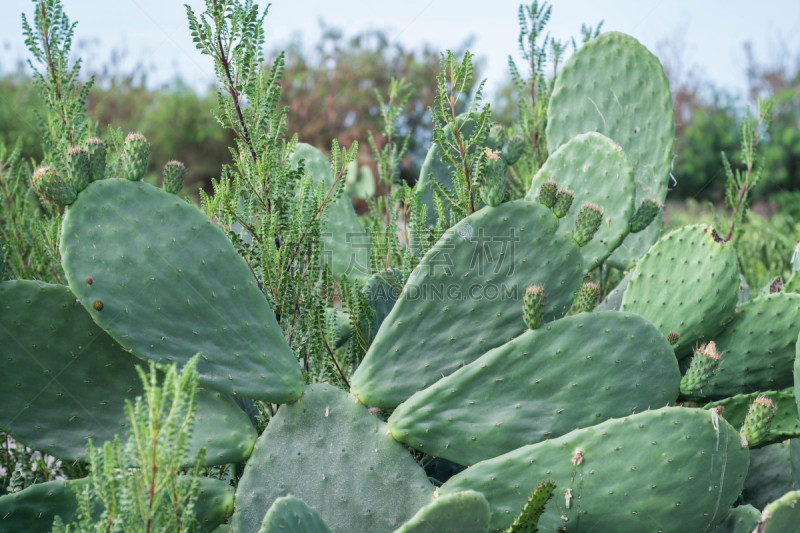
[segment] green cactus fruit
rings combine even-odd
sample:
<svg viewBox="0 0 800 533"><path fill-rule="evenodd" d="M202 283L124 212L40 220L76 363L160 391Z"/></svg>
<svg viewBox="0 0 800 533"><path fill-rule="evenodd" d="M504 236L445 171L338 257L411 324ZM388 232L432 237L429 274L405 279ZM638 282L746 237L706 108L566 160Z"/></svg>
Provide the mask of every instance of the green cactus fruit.
<svg viewBox="0 0 800 533"><path fill-rule="evenodd" d="M524 506L520 515L516 517L505 533L536 533L539 531L538 522L545 509L547 502L551 499L556 488L555 482L551 480L547 480L540 483L531 494Z"/></svg>
<svg viewBox="0 0 800 533"><path fill-rule="evenodd" d="M90 138L85 141L85 146L89 160L89 171L90 181L97 181L105 178L106 164L106 148L102 140L95 138Z"/></svg>
<svg viewBox="0 0 800 533"><path fill-rule="evenodd" d="M75 201L77 194L73 185L59 175L55 169L49 166L43 166L36 169L31 178L31 184L37 195L44 200L61 206L70 205Z"/></svg>
<svg viewBox="0 0 800 533"><path fill-rule="evenodd" d="M323 262L329 266L334 277L339 280L346 276L350 280L366 281L371 274L370 261L370 240L355 211L349 195L341 194L335 198L326 209L326 221L321 230L322 254ZM315 186L322 185L327 192L334 184L335 175L332 171L329 159L323 152L311 145L298 142L288 160L289 164L292 168L298 168L302 160L306 175L311 177Z"/></svg>
<svg viewBox="0 0 800 533"><path fill-rule="evenodd" d="M258 533L288 533L292 532L315 533L331 533L330 529L315 510L310 507L298 498L289 495L277 499L266 513Z"/></svg>
<svg viewBox="0 0 800 533"><path fill-rule="evenodd" d="M588 281L583 283L578 293L578 296L576 302L576 312L580 313L583 312L590 312L598 305L598 301L600 294L600 288L594 281Z"/></svg>
<svg viewBox="0 0 800 533"><path fill-rule="evenodd" d="M523 319L527 327L532 330L539 328L544 322L544 310L547 299L544 289L541 285L532 285L527 288L523 298Z"/></svg>
<svg viewBox="0 0 800 533"><path fill-rule="evenodd" d="M183 182L186 169L185 165L181 162L176 160L173 160L166 163L163 170L163 189L167 192L173 194L179 194L183 186Z"/></svg>
<svg viewBox="0 0 800 533"><path fill-rule="evenodd" d="M63 220L60 248L62 263L70 287L97 324L108 332L118 343L138 356L161 362L185 363L193 355L201 351L202 357L197 366L200 384L217 391L280 403L296 400L302 392L303 380L300 366L283 336L271 309L246 263L237 253L227 236L197 208L150 184L117 179L107 179L91 183L67 211Z"/></svg>
<svg viewBox="0 0 800 533"><path fill-rule="evenodd" d="M6 349L0 363L0 374L14 376L15 386L0 388L0 427L14 434L16 439L53 456L70 461L85 456L88 437L99 443L110 440L121 431L126 421L125 402L134 400L142 391L136 367L142 361L126 351L92 321L90 316L67 287L32 281L7 281L0 284L0 324L6 324L9 329L0 328L0 342ZM201 388L197 395L198 410L187 452L194 457L202 446L206 450L206 465L223 464L244 460L250 453L257 435L247 416L226 396Z"/></svg>
<svg viewBox="0 0 800 533"><path fill-rule="evenodd" d="M667 336L671 330L680 333L680 342L676 347L676 356L681 359L692 354L692 345L714 339L720 350L723 346L717 335L734 314L739 283L739 268L735 250L732 244L723 242L712 227L702 225L693 225L677 229L662 237L638 263L623 296L621 310L639 314L650 320Z"/></svg>
<svg viewBox="0 0 800 533"><path fill-rule="evenodd" d="M523 155L525 148L525 141L523 137L519 135L514 135L509 140L504 159L507 165L512 166L516 164Z"/></svg>
<svg viewBox="0 0 800 533"><path fill-rule="evenodd" d="M349 394L332 386L317 384L307 386L301 398L293 403L282 404L256 443L255 450L249 459L237 488L236 507L231 526L237 533L257 533L268 509L278 498L291 494L301 499L316 511L333 532L389 532L406 522L422 507L434 500L434 490L425 473L405 447L388 435L383 421L372 415Z"/></svg>
<svg viewBox="0 0 800 533"><path fill-rule="evenodd" d="M744 422L740 430L741 444L743 448L755 446L762 442L767 437L772 422L778 411L777 405L772 400L767 397L759 394L750 405Z"/></svg>
<svg viewBox="0 0 800 533"><path fill-rule="evenodd" d="M680 338L680 334L673 330L667 334L667 338L668 342L672 345L676 345L679 342Z"/></svg>
<svg viewBox="0 0 800 533"><path fill-rule="evenodd" d="M596 237L581 250L584 260L584 267L587 272L602 264L623 241L629 232L629 220L634 212L635 185L632 166L618 144L601 134L592 132L575 136L552 153L532 179L526 199L533 199L542 184L548 180L556 182L560 188L568 188L575 192L575 200L578 204L593 203L603 207L606 215ZM559 232L570 233L578 214L574 211L570 211L560 225Z"/></svg>
<svg viewBox="0 0 800 533"><path fill-rule="evenodd" d="M759 443L751 446L756 448L793 438L800 437L800 421L797 416L797 410L792 389L786 389L781 391L772 391L741 394L706 404L703 409L723 408L726 420L736 427L741 427L744 423L750 406L758 396L765 396L779 408L766 434Z"/></svg>
<svg viewBox="0 0 800 533"><path fill-rule="evenodd" d="M143 134L139 133L129 133L125 139L120 164L121 176L131 181L137 181L142 179L147 169L149 158L150 145Z"/></svg>
<svg viewBox="0 0 800 533"><path fill-rule="evenodd" d="M791 462L790 445L788 441L774 443L760 448L750 450L750 467L744 485L742 493L742 500L747 504L762 509L770 502L777 499L786 492L800 488L793 481L793 466ZM751 533L752 529L747 532Z"/></svg>
<svg viewBox="0 0 800 533"><path fill-rule="evenodd" d="M75 480L58 480L33 485L19 492L0 496L0 529L4 532L52 533L54 517L59 516L65 524L77 519L78 508L77 493L90 481L89 477ZM201 533L210 533L230 516L234 508L233 490L226 481L200 476L198 496L193 509L198 524L197 531Z"/></svg>
<svg viewBox="0 0 800 533"><path fill-rule="evenodd" d="M90 181L90 165L88 153L84 147L78 146L71 146L67 152L67 163L69 180L75 189L77 193L81 192L87 186Z"/></svg>
<svg viewBox="0 0 800 533"><path fill-rule="evenodd" d="M558 438L523 447L498 457L478 463L452 478L440 487L439 494L444 495L469 489L481 492L487 498L492 512L490 526L491 530L502 530L509 526L540 479L552 479L558 486L557 496L549 502L539 522L541 531L593 531L634 532L662 530L666 532L706 531L721 521L740 493L749 464L749 452L739 446L737 431L722 418L712 412L681 407L667 407L601 423L591 427L574 431Z"/></svg>
<svg viewBox="0 0 800 533"><path fill-rule="evenodd" d="M481 184L481 194L484 201L488 206L496 207L503 201L505 193L505 178L506 164L500 157L499 153L486 148L487 163L484 177Z"/></svg>
<svg viewBox="0 0 800 533"><path fill-rule="evenodd" d="M437 498L431 503L423 507L409 520L393 533L484 533L488 532L490 511L488 503L483 495L474 491L466 491Z"/></svg>
<svg viewBox="0 0 800 533"><path fill-rule="evenodd" d="M553 207L553 214L558 218L564 218L571 208L574 198L574 192L568 189L563 189L557 193Z"/></svg>
<svg viewBox="0 0 800 533"><path fill-rule="evenodd" d="M569 236L556 234L557 220L548 209L536 203L518 199L493 208L485 208L467 217L446 231L410 275L401 294L350 381L351 391L365 405L388 408L395 407L413 394L479 357L488 350L512 339L524 331L522 304L525 287L533 283L545 287L548 298L543 321L548 322L564 315L571 307L580 284L583 270L579 249Z"/></svg>
<svg viewBox="0 0 800 533"><path fill-rule="evenodd" d="M753 530L753 533L790 533L796 531L800 520L800 490L796 490L787 493L765 507L761 514L761 518L757 525Z"/></svg>
<svg viewBox="0 0 800 533"><path fill-rule="evenodd" d="M751 505L740 505L730 510L723 521L718 524L710 533L752 533L757 526L761 516L761 512L756 508Z"/></svg>
<svg viewBox="0 0 800 533"><path fill-rule="evenodd" d="M661 205L655 200L648 198L641 202L638 208L630 220L630 233L636 233L641 232L649 226L661 211Z"/></svg>
<svg viewBox="0 0 800 533"><path fill-rule="evenodd" d="M712 341L711 341L695 350L688 369L681 379L680 386L681 394L689 398L698 397L702 397L702 390L709 382L718 369L720 362L720 357L716 348L716 344Z"/></svg>
<svg viewBox="0 0 800 533"><path fill-rule="evenodd" d="M541 184L537 198L537 201L543 205L551 209L554 207L558 193L557 185L553 180L548 180Z"/></svg>
<svg viewBox="0 0 800 533"><path fill-rule="evenodd" d="M425 453L461 464L468 465L505 453L520 446L558 437L578 428L591 426L610 418L644 410L651 406L671 404L677 399L680 375L674 353L659 331L648 321L636 315L610 311L602 313L584 313L563 318L536 330L529 330L508 343L488 352L478 359L416 394L397 407L387 421L388 428L397 440Z"/></svg>
<svg viewBox="0 0 800 533"><path fill-rule="evenodd" d="M505 144L505 131L502 125L498 124L494 124L490 129L489 134L487 138L486 145L490 150L499 152L502 151Z"/></svg>
<svg viewBox="0 0 800 533"><path fill-rule="evenodd" d="M592 203L587 203L582 206L579 213L572 231L572 236L576 243L581 247L586 246L594 237L601 224L603 217L603 209Z"/></svg>
<svg viewBox="0 0 800 533"><path fill-rule="evenodd" d="M636 188L634 201L636 206L649 197L663 204L667 193L675 133L673 104L669 84L659 60L633 37L615 32L607 32L590 41L573 54L566 62L556 78L548 107L546 136L548 152L552 154L561 146L577 135L587 132L599 132L619 144L633 166ZM660 231L658 219L645 230L635 234L629 234L609 259L610 265L627 271L657 239ZM601 203L609 213L613 212L611 206Z"/></svg>
<svg viewBox="0 0 800 533"><path fill-rule="evenodd" d="M757 298L738 307L733 318L715 338L721 358L719 369L702 390L707 397L717 398L761 390L779 390L793 385L792 367L795 361L797 340L800 333L800 323L797 319L800 309L800 295L795 293L777 293Z"/></svg>

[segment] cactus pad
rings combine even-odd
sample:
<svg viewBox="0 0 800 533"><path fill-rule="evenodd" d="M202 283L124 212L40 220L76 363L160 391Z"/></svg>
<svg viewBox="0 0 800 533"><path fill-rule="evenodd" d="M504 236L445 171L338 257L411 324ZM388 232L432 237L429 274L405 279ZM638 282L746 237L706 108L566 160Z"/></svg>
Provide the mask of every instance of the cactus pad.
<svg viewBox="0 0 800 533"><path fill-rule="evenodd" d="M719 242L716 232L707 225L694 225L680 228L662 237L638 263L623 296L621 310L637 313L652 321L666 337L670 331L676 331L681 336L675 351L679 358L691 354L691 348L697 343L712 340L734 313L739 283L738 261L732 244ZM718 350L723 348L718 342Z"/></svg>
<svg viewBox="0 0 800 533"><path fill-rule="evenodd" d="M494 530L508 527L540 479L550 478L557 483L556 496L550 501L539 522L542 531L554 531L563 526L569 531L598 531L633 532L662 530L666 532L703 531L722 520L740 492L749 463L749 451L741 448L736 430L722 418L704 410L671 407L610 420L589 428L574 431L559 438L523 447L496 458L481 462L452 478L439 489L440 496L468 489L481 491L489 502L492 513L490 528Z"/></svg>
<svg viewBox="0 0 800 533"><path fill-rule="evenodd" d="M709 532L712 533L752 533L757 526L761 516L761 512L756 508L751 505L741 505L731 509L725 519Z"/></svg>
<svg viewBox="0 0 800 533"><path fill-rule="evenodd" d="M750 467L743 487L742 496L743 501L762 510L769 502L777 499L788 491L800 489L793 481L793 472L790 455L790 443L784 442L779 442L757 449L750 449ZM751 533L751 529L746 533Z"/></svg>
<svg viewBox="0 0 800 533"><path fill-rule="evenodd" d="M756 533L786 533L796 531L799 523L800 525L800 490L796 490L787 493L775 501L766 506L762 512L761 519L758 523L757 527L753 530Z"/></svg>
<svg viewBox="0 0 800 533"><path fill-rule="evenodd" d="M488 529L490 511L488 503L483 495L474 491L465 491L440 497L422 508L409 520L393 533L486 533Z"/></svg>
<svg viewBox="0 0 800 533"><path fill-rule="evenodd" d="M122 346L138 355L159 361L184 363L197 352L203 353L197 367L201 385L221 391L279 403L295 400L302 393L303 381L299 365L283 337L273 313L246 265L222 231L211 223L198 209L168 193L144 183L115 179L108 179L91 183L69 209L63 220L61 247L62 262L71 288L97 324L109 332Z"/></svg>
<svg viewBox="0 0 800 533"><path fill-rule="evenodd" d="M526 199L534 198L545 181L554 181L560 187L565 187L575 191L575 199L578 204L595 203L604 209L606 215L598 233L581 251L584 259L584 267L588 271L593 269L607 259L629 233L629 220L634 213L635 186L632 167L619 145L598 132L578 135L562 145L551 154L532 180ZM572 210L561 223L560 232L570 231L579 213Z"/></svg>
<svg viewBox="0 0 800 533"><path fill-rule="evenodd" d="M397 408L388 420L389 429L396 439L425 453L467 465L505 453L521 446L561 436L577 428L592 426L604 420L670 404L677 398L679 376L677 364L669 344L652 324L639 316L610 311L603 313L586 313L563 318L539 329L526 332L510 342L487 353L475 361L413 396Z"/></svg>
<svg viewBox="0 0 800 533"><path fill-rule="evenodd" d="M673 155L674 131L673 105L668 82L659 60L634 38L620 33L610 32L591 40L569 58L556 79L549 104L546 135L549 153L553 153L576 135L592 131L602 133L620 145L633 167L636 192L634 201L637 206L648 197L663 204L667 192L668 178ZM611 257L611 265L628 269L657 239L661 226L657 220L642 232L628 235ZM604 206L610 214L612 207Z"/></svg>
<svg viewBox="0 0 800 533"><path fill-rule="evenodd" d="M331 531L315 510L311 508L301 500L290 495L276 499L266 514L258 533L288 533L292 532L315 533L330 533Z"/></svg>
<svg viewBox="0 0 800 533"><path fill-rule="evenodd" d="M526 287L531 284L543 285L547 294L545 323L562 316L571 306L583 272L578 248L569 236L556 234L557 221L547 208L537 203L519 200L478 211L448 230L425 256L410 276L401 295L351 380L351 390L364 404L382 407L394 407L413 394L475 359L490 349L510 340L526 329L522 317L522 298Z"/></svg>
<svg viewBox="0 0 800 533"><path fill-rule="evenodd" d="M384 423L372 415L350 395L333 387L319 384L307 386L303 395L297 402L282 405L258 441L237 488L236 509L231 527L238 533L257 532L268 507L280 497L293 494L315 509L333 532L368 531L372 532L391 531L412 517L420 508L433 500L433 488L423 470L405 448L387 435Z"/></svg>

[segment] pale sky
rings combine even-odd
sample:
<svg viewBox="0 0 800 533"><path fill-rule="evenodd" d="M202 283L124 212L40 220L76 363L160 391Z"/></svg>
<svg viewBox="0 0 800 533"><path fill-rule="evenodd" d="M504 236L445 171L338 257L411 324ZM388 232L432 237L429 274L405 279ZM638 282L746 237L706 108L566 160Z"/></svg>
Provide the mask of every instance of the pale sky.
<svg viewBox="0 0 800 533"><path fill-rule="evenodd" d="M745 57L742 44L750 40L760 61L800 61L800 0L729 0L554 0L549 30L556 39L579 38L581 23L593 26L604 19L603 31L623 31L638 39L658 56L666 52L659 42L670 42L675 50L682 51L684 68L695 67L706 80L740 94L745 90ZM507 58L510 53L517 59L517 0L405 0L401 1L355 0L274 0L266 21L268 51L297 36L310 46L315 42L320 20L344 30L347 36L366 29L385 29L390 37L416 48L427 42L437 51L458 47L470 34L476 38L470 50L485 61L482 72L491 93L507 76ZM177 73L192 86L203 87L214 81L211 61L194 49L187 27L183 0L63 0L68 16L78 22L76 41L91 41L96 56L83 58L88 67L100 66L108 59L110 48L127 50L128 56L118 69L123 72L142 62L152 69L147 75L151 86L167 82ZM20 29L20 12L33 13L31 0L0 0L0 71L13 70L20 59L26 57ZM203 0L188 0L197 13L203 10Z"/></svg>

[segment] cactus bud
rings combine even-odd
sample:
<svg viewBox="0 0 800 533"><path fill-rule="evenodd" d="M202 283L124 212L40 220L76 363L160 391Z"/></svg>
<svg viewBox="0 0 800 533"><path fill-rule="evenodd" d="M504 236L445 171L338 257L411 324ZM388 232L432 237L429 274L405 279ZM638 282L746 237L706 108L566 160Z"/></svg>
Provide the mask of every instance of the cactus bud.
<svg viewBox="0 0 800 533"><path fill-rule="evenodd" d="M600 289L598 285L592 281L588 281L583 283L579 290L576 305L576 312L589 312L593 310L598 303L600 293Z"/></svg>
<svg viewBox="0 0 800 533"><path fill-rule="evenodd" d="M31 181L32 187L40 197L45 200L62 206L71 204L76 200L76 191L72 184L59 175L51 166L44 166L38 168L33 174Z"/></svg>
<svg viewBox="0 0 800 533"><path fill-rule="evenodd" d="M680 334L677 332L673 330L672 330L668 333L667 338L668 342L673 346L677 344L680 338Z"/></svg>
<svg viewBox="0 0 800 533"><path fill-rule="evenodd" d="M505 142L505 132L503 126L496 124L491 127L487 140L487 147L494 151L501 151Z"/></svg>
<svg viewBox="0 0 800 533"><path fill-rule="evenodd" d="M657 215L661 208L659 203L652 199L645 199L638 208L631 218L630 223L630 232L635 233L639 232L647 228Z"/></svg>
<svg viewBox="0 0 800 533"><path fill-rule="evenodd" d="M96 181L104 179L105 175L106 159L106 149L103 141L97 138L90 138L85 141L85 147L88 155L89 163L89 175L90 181Z"/></svg>
<svg viewBox="0 0 800 533"><path fill-rule="evenodd" d="M773 294L778 293L782 291L784 286L784 282L781 276L777 276L770 284L768 290L769 294Z"/></svg>
<svg viewBox="0 0 800 533"><path fill-rule="evenodd" d="M89 159L87 151L83 147L77 146L71 146L67 152L68 174L70 182L78 193L81 191L90 183L89 172Z"/></svg>
<svg viewBox="0 0 800 533"><path fill-rule="evenodd" d="M773 401L766 397L759 395L751 404L740 432L740 438L742 447L752 447L758 444L765 439L768 434L773 419L777 413L777 407Z"/></svg>
<svg viewBox="0 0 800 533"><path fill-rule="evenodd" d="M553 213L559 218L563 218L568 212L572 204L574 198L574 194L570 189L565 189L557 193L553 209Z"/></svg>
<svg viewBox="0 0 800 533"><path fill-rule="evenodd" d="M509 139L505 157L505 161L507 165L512 166L520 159L524 152L525 146L525 142L522 136L518 135L515 135Z"/></svg>
<svg viewBox="0 0 800 533"><path fill-rule="evenodd" d="M122 175L127 179L133 181L138 181L143 177L147 168L149 156L149 144L144 136L139 133L131 133L126 136L123 151L121 158Z"/></svg>
<svg viewBox="0 0 800 533"><path fill-rule="evenodd" d="M551 209L552 209L555 204L556 198L558 193L557 184L551 180L546 180L541 186L537 200L541 204Z"/></svg>
<svg viewBox="0 0 800 533"><path fill-rule="evenodd" d="M481 185L481 194L485 203L490 206L494 207L503 202L505 191L505 164L501 158L499 152L486 148L485 153L487 157L487 163L484 176Z"/></svg>
<svg viewBox="0 0 800 533"><path fill-rule="evenodd" d="M174 194L179 194L183 185L184 176L186 169L183 163L179 161L173 160L166 163L163 172L163 189L167 192Z"/></svg>
<svg viewBox="0 0 800 533"><path fill-rule="evenodd" d="M575 222L572 233L573 238L579 247L583 247L591 241L602 223L603 211L597 204L587 203L582 206Z"/></svg>
<svg viewBox="0 0 800 533"><path fill-rule="evenodd" d="M694 354L689 367L680 382L680 392L689 397L697 395L716 372L720 363L720 357L718 353L714 341L708 343L695 350Z"/></svg>
<svg viewBox="0 0 800 533"><path fill-rule="evenodd" d="M528 328L533 330L538 328L544 323L544 309L546 301L546 296L544 292L544 287L537 285L533 285L528 287L523 298L523 319Z"/></svg>

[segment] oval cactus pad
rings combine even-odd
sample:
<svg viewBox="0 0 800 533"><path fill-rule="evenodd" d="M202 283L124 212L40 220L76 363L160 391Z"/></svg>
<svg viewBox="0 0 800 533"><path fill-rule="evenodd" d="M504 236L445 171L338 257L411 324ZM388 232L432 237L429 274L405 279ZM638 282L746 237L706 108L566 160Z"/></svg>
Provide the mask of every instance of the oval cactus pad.
<svg viewBox="0 0 800 533"><path fill-rule="evenodd" d="M220 391L281 403L297 399L302 392L303 380L299 365L283 337L274 315L248 267L223 232L195 207L172 195L145 183L110 179L91 183L67 211L63 220L61 247L62 261L70 287L98 325L109 332L122 346L139 356L162 362L186 362L199 351L202 355L197 368L201 384Z"/></svg>

